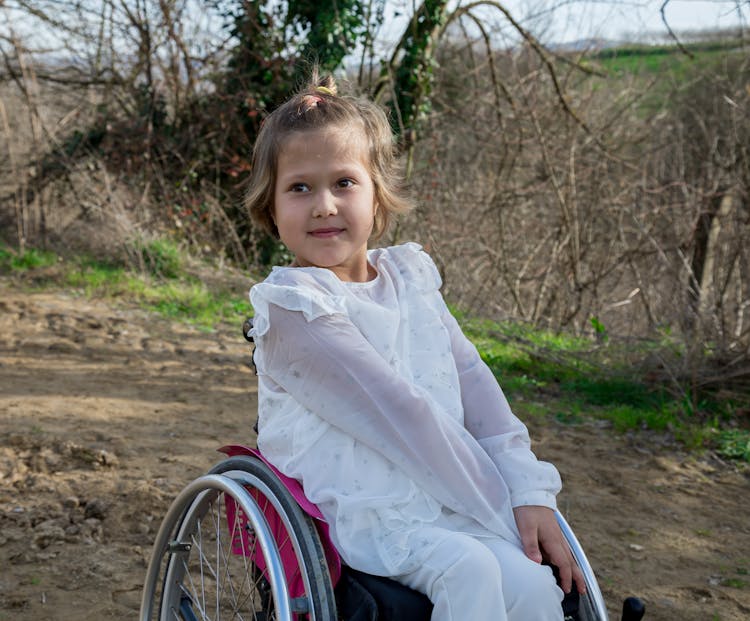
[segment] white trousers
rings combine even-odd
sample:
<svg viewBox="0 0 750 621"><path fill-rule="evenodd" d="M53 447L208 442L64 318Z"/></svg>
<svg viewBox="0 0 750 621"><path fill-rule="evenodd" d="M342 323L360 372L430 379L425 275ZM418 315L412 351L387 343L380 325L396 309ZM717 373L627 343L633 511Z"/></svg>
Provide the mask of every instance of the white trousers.
<svg viewBox="0 0 750 621"><path fill-rule="evenodd" d="M434 604L431 621L563 621L562 603L563 593L556 583L550 567L540 565L528 559L517 545L495 537L476 537L435 527L419 530L418 538L426 551L423 561L415 571L395 577L397 581L425 594Z"/></svg>

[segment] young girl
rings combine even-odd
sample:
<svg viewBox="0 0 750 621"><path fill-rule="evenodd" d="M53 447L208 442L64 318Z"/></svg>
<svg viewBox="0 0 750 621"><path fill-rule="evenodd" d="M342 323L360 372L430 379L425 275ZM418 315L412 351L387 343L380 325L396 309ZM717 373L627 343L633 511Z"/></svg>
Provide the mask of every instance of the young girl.
<svg viewBox="0 0 750 621"><path fill-rule="evenodd" d="M561 592L542 556L558 567L563 591L584 584L553 515L560 479L555 467L534 458L525 426L513 415L494 377L449 312L440 293L441 280L433 261L414 243L368 250L368 241L382 234L395 213L406 211L410 203L399 194L391 130L384 112L370 101L338 95L332 78L325 78L292 98L266 118L255 146L252 179L246 203L254 220L283 241L295 258L290 267L275 267L266 280L251 289L259 387L259 449L285 474L300 480L308 498L319 506L329 525L333 541L347 565L361 571L390 577L427 595L434 604L434 621L562 620Z"/></svg>

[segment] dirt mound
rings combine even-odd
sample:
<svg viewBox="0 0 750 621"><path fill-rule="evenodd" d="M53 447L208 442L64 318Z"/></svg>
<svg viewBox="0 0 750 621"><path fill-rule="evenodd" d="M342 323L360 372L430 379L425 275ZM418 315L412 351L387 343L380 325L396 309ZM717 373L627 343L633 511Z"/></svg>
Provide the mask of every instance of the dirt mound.
<svg viewBox="0 0 750 621"><path fill-rule="evenodd" d="M255 380L239 327L207 333L132 309L121 309L61 293L25 293L7 280L0 281L0 565L0 619L34 620L135 619L147 560L158 523L178 489L221 458L214 449L229 442L254 443ZM559 504L577 532L597 572L614 619L619 617L620 600L627 594L639 594L647 601L647 620L750 619L750 481L747 470L711 457L689 457L665 437L616 435L598 423L568 426L550 420L531 424L539 455L558 464L566 485Z"/></svg>

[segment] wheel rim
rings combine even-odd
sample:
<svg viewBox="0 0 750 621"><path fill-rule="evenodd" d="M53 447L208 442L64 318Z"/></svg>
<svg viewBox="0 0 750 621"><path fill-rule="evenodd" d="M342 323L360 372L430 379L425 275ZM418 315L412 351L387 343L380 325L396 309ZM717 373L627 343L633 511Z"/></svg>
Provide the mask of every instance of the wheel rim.
<svg viewBox="0 0 750 621"><path fill-rule="evenodd" d="M313 621L333 621L337 619L334 595L324 552L312 521L283 487L265 465L238 457L219 463L209 474L190 483L172 504L157 535L142 597L140 621L151 621L154 612L161 621L169 619L195 620L244 619L287 621L306 619ZM290 550L288 557L294 557L293 571L287 563L286 576L278 547ZM280 525L270 527L265 517L270 507L281 516ZM227 498L234 499L237 511L227 519ZM242 538L237 536L246 530L250 533L250 543L241 544ZM231 553L232 542L240 547L240 554Z"/></svg>
<svg viewBox="0 0 750 621"><path fill-rule="evenodd" d="M254 620L261 621L289 621L293 618L283 570L275 560L278 555L273 538L257 505L241 485L227 477L208 475L193 482L192 486L205 487L200 493L184 491L184 495L189 496L177 534L168 533L161 548L167 561L159 618L163 621L177 619L184 621ZM259 572L252 561L253 555L265 561L265 576ZM238 507L233 518L227 520L227 498ZM240 537L242 529L249 530L249 537ZM239 545L241 554L232 552Z"/></svg>
<svg viewBox="0 0 750 621"><path fill-rule="evenodd" d="M217 619L272 619L272 600L267 582L247 559L256 552L248 549L242 544L244 554L235 554L232 549L234 540L240 539L240 531L246 526L241 522L239 511L230 522L227 513L227 499L223 492L204 494L188 516L176 540L170 543L174 566L169 578L178 588L179 601L172 597L168 603L168 618L181 619L185 621ZM251 533L250 541L257 546L257 539Z"/></svg>

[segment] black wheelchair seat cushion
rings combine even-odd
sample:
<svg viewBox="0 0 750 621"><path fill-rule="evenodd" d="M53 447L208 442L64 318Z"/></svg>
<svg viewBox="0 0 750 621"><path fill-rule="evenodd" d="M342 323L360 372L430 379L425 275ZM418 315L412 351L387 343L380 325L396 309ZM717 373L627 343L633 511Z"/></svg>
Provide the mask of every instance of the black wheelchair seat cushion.
<svg viewBox="0 0 750 621"><path fill-rule="evenodd" d="M388 578L366 574L344 566L339 582L336 587L336 599L339 616L346 621L429 621L432 613L432 604L426 596Z"/></svg>
<svg viewBox="0 0 750 621"><path fill-rule="evenodd" d="M341 619L345 621L430 621L432 610L432 604L426 596L388 578L366 574L344 566L335 592L338 612ZM564 598L562 604L565 621L580 621L580 598L575 587ZM559 575L556 567L552 569L559 584Z"/></svg>

